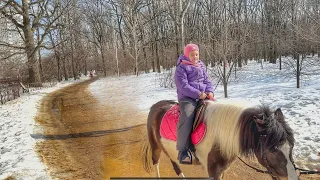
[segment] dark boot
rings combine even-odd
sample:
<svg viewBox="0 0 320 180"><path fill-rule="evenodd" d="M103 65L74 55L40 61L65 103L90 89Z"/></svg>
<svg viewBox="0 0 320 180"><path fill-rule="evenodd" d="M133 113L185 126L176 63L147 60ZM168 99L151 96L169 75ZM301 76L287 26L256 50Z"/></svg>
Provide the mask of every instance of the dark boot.
<svg viewBox="0 0 320 180"><path fill-rule="evenodd" d="M183 151L179 151L178 158L180 164L192 164L192 155L188 152L190 151L187 150Z"/></svg>

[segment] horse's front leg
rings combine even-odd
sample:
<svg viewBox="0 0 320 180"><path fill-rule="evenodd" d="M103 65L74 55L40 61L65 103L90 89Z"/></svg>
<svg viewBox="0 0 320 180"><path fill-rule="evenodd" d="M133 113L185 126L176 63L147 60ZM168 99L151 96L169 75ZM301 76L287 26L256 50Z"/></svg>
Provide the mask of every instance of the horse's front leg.
<svg viewBox="0 0 320 180"><path fill-rule="evenodd" d="M229 162L226 158L222 157L219 150L214 148L209 152L207 162L207 169L209 177L213 177L215 179L213 180L218 180L222 179L223 175L223 173L227 168L230 163Z"/></svg>

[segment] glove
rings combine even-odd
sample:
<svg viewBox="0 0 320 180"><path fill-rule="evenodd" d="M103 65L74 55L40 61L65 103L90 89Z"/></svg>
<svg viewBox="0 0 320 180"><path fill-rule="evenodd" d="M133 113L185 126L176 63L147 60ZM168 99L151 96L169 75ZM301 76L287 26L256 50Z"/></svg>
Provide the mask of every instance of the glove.
<svg viewBox="0 0 320 180"><path fill-rule="evenodd" d="M210 93L207 94L207 98L210 100L214 100L214 94L210 92Z"/></svg>

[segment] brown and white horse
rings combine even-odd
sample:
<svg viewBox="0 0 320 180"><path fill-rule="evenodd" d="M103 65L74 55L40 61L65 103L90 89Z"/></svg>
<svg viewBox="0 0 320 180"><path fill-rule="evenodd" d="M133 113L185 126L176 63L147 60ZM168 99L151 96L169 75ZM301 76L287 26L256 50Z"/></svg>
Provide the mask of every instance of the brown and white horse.
<svg viewBox="0 0 320 180"><path fill-rule="evenodd" d="M209 177L213 177L216 180L222 178L223 173L237 157L252 157L256 156L260 164L266 167L268 173L275 179L281 179L298 180L292 157L292 149L294 145L294 139L292 129L288 126L280 109L272 112L268 106L249 106L234 102L219 102L207 101L207 106L204 113L204 121L207 127L206 134L202 141L195 146L195 153L201 163L207 171ZM143 164L146 171L151 173L154 164L156 171L156 176L160 178L159 167L159 159L162 151L170 158L175 171L178 176L184 177L177 160L178 151L176 149L176 142L162 138L160 134L160 126L162 118L167 111L177 103L173 101L165 101L158 102L151 107L148 117L147 126L147 130L148 140L146 140L142 153Z"/></svg>

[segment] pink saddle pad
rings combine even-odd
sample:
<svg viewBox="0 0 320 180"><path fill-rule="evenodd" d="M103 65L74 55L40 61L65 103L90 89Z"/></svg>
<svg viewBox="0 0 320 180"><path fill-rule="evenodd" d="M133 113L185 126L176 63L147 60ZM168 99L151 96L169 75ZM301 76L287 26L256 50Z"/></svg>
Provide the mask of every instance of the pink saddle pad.
<svg viewBox="0 0 320 180"><path fill-rule="evenodd" d="M180 112L178 104L176 105L175 105L168 110L163 117L160 127L160 134L163 138L175 141L177 140L177 125L179 118ZM206 132L206 125L203 123L205 122L201 122L197 128L191 133L191 140L194 145L196 145L201 142Z"/></svg>

